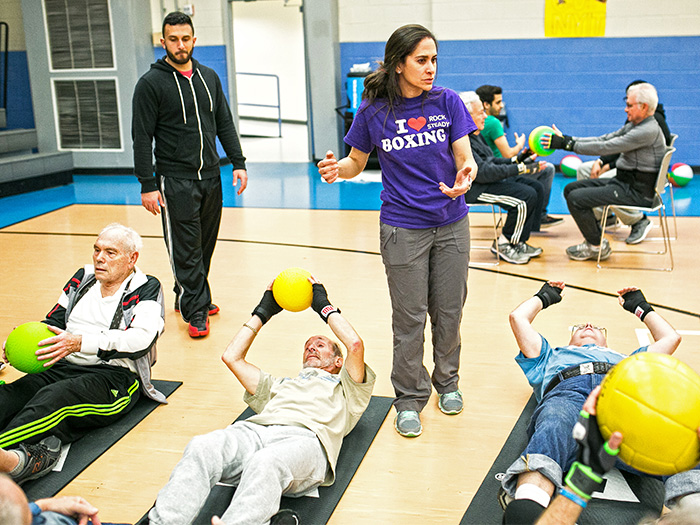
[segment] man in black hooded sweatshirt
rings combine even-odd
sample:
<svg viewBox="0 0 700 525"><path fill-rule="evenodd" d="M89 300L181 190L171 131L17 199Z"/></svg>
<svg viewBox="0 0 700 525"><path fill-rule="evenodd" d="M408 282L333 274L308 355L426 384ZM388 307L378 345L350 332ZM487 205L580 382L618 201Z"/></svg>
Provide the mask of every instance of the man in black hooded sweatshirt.
<svg viewBox="0 0 700 525"><path fill-rule="evenodd" d="M180 11L166 15L163 23L161 44L168 55L152 64L150 70L139 79L134 92L132 126L135 172L141 184L142 206L155 215L161 213L165 240L174 274L175 308L189 324L189 335L194 338L209 334L209 317L220 310L212 301L208 278L211 258L215 247L222 212L222 190L216 141L217 135L233 167L233 186L240 180L239 195L246 189L247 181L245 161L229 107L217 73L191 58L196 39L191 18ZM154 137L156 163L154 176L152 160Z"/></svg>

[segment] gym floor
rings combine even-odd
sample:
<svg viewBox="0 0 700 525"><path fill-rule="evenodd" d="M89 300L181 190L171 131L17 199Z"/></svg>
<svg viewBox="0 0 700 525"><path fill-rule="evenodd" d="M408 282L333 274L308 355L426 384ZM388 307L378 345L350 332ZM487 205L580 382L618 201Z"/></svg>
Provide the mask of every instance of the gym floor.
<svg viewBox="0 0 700 525"><path fill-rule="evenodd" d="M77 268L89 262L95 235L109 222L118 221L134 227L145 239L138 267L160 279L166 292L166 330L159 342L159 360L154 369L154 378L184 381L166 406L160 407L62 490L62 495L82 495L98 507L104 521L133 523L147 511L192 436L226 426L244 409L243 389L219 359L224 349L258 301L269 281L286 266L304 266L326 284L331 301L341 309L366 342L366 360L378 374L375 395L392 396L390 304L378 243L379 185L376 174L368 173L361 182L321 183L313 164L286 157L284 140L243 138L244 150L249 158L249 189L238 197L231 185L231 167L224 167L225 208L210 277L215 301L222 311L211 319L211 335L198 341L188 338L186 325L172 309L172 279L159 219L141 209L138 183L130 176L76 176L73 185L0 199L0 305L0 337L4 339L16 324L42 318L55 302L64 283ZM424 434L416 439L401 438L393 429L393 410L389 415L331 519L331 523L458 523L532 392L513 358L518 351L508 325L508 313L549 279L564 280L568 285L563 302L539 315L535 325L554 345L566 342L570 325L588 321L608 328L610 347L629 354L647 337L645 327L616 303L615 291L630 284L641 288L649 300L684 336L676 355L700 373L699 281L694 277L700 212L696 181L675 191L678 238L672 243L675 268L672 272L636 270L597 269L594 262L569 262L563 249L582 240L571 218L531 240L545 252L527 265L486 266L495 260L488 250L491 214L471 213L473 244L468 297L463 316L461 386L467 403L464 413L448 417L438 411L435 395L423 412ZM261 332L249 354L250 361L276 375L294 375L300 367L303 342L313 333L331 334L314 312L278 314ZM624 255L626 227L609 231L614 253L609 262L638 266L651 264L663 255ZM569 180L557 174L550 214L566 214L560 188ZM426 333L425 365L431 370L430 332ZM1 380L13 381L20 373L8 368L0 373ZM645 248L657 247L660 243L651 239L639 245ZM659 237L656 227L649 237Z"/></svg>

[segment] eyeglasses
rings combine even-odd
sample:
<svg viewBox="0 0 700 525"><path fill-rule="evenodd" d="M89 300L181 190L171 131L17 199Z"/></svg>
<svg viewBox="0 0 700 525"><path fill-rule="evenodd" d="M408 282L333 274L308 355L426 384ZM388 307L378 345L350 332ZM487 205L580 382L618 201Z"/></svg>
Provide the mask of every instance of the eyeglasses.
<svg viewBox="0 0 700 525"><path fill-rule="evenodd" d="M638 105L638 106L643 104L643 102L629 103L627 97L624 97L623 100L625 102L626 106L626 108L631 108L636 105Z"/></svg>
<svg viewBox="0 0 700 525"><path fill-rule="evenodd" d="M601 332L606 339L607 337L607 331L605 327L601 327L593 325L589 324L591 323L587 323L585 324L577 324L572 326L571 329L571 334L572 336L579 330L589 327L595 330L597 330Z"/></svg>

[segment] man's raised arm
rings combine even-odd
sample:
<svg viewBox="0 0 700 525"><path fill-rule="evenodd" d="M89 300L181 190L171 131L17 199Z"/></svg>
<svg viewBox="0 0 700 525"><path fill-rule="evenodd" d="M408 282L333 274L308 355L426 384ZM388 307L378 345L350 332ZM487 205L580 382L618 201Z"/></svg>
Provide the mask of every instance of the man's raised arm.
<svg viewBox="0 0 700 525"><path fill-rule="evenodd" d="M347 352L347 356L345 360L345 367L349 374L355 382L360 383L364 382L365 378L364 347L363 341L348 321L341 315L340 311L329 302L325 288L319 281L312 277L313 294L312 307L329 326L336 336L346 348Z"/></svg>
<svg viewBox="0 0 700 525"><path fill-rule="evenodd" d="M221 358L244 387L251 395L255 394L260 378L260 369L245 360L246 355L255 337L264 324L274 315L282 310L275 300L272 291L272 283L270 283L261 300L254 310L250 320L244 323L227 347Z"/></svg>
<svg viewBox="0 0 700 525"><path fill-rule="evenodd" d="M681 341L681 337L678 333L661 315L654 311L653 307L647 302L641 290L635 287L627 287L618 291L619 296L618 299L621 306L626 310L637 316L649 329L655 342L649 345L648 351L660 353L671 354L676 350Z"/></svg>
<svg viewBox="0 0 700 525"><path fill-rule="evenodd" d="M565 287L564 282L558 281L549 281L543 285L539 292L522 303L511 312L509 319L512 331L515 337L520 350L525 357L532 358L539 356L542 343L540 336L535 329L531 326L534 319L540 311L557 302L561 301L561 293Z"/></svg>

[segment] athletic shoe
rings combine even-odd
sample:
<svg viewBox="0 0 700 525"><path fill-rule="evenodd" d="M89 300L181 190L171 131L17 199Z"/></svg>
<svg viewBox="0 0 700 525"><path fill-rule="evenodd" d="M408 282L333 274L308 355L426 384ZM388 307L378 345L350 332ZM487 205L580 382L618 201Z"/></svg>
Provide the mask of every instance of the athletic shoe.
<svg viewBox="0 0 700 525"><path fill-rule="evenodd" d="M532 246L524 242L520 242L517 246L518 250L525 254L530 258L539 257L543 252L542 248Z"/></svg>
<svg viewBox="0 0 700 525"><path fill-rule="evenodd" d="M215 315L220 311L220 308L216 305L212 303L210 303L208 311L208 315L210 316ZM176 295L175 298L174 304L174 308L175 312L180 313L179 300L179 296Z"/></svg>
<svg viewBox="0 0 700 525"><path fill-rule="evenodd" d="M438 395L438 404L439 408L444 414L453 415L460 413L463 409L463 400L461 390L457 390L452 392Z"/></svg>
<svg viewBox="0 0 700 525"><path fill-rule="evenodd" d="M188 329L190 337L195 338L199 337L203 337L209 334L209 322L208 315L207 311L200 311L193 314L190 320Z"/></svg>
<svg viewBox="0 0 700 525"><path fill-rule="evenodd" d="M631 232L627 239L626 238L626 243L631 245L641 243L646 237L653 226L650 220L644 215L640 220L631 226Z"/></svg>
<svg viewBox="0 0 700 525"><path fill-rule="evenodd" d="M607 217L606 224L606 229L610 228L614 228L616 227L618 223L618 219L616 215L612 212L610 212ZM602 228L602 219L600 220L596 220L598 226Z"/></svg>
<svg viewBox="0 0 700 525"><path fill-rule="evenodd" d="M592 245L585 240L582 244L571 246L565 250L570 259L580 261L590 260L598 258L599 247ZM606 260L612 252L608 240L604 238L602 247L602 251L600 260Z"/></svg>
<svg viewBox="0 0 700 525"><path fill-rule="evenodd" d="M300 525L301 522L300 517L296 512L289 509L282 509L270 518L270 522L269 520L270 525Z"/></svg>
<svg viewBox="0 0 700 525"><path fill-rule="evenodd" d="M545 228L561 224L564 222L564 218L557 218L547 215L546 215L541 219L540 226L544 228Z"/></svg>
<svg viewBox="0 0 700 525"><path fill-rule="evenodd" d="M24 465L18 473L10 473L10 477L18 484L44 476L53 469L60 457L61 447L61 442L56 436L50 436L45 438L37 444L20 444L18 449L13 450L21 456L20 461L24 460Z"/></svg>
<svg viewBox="0 0 700 525"><path fill-rule="evenodd" d="M497 243L495 239L491 248L491 252L498 257L512 264L528 264L530 257L524 253L518 250L517 246L511 243Z"/></svg>
<svg viewBox="0 0 700 525"><path fill-rule="evenodd" d="M395 430L401 435L405 437L418 437L422 432L422 426L419 413L414 410L403 410L398 412L395 421Z"/></svg>

